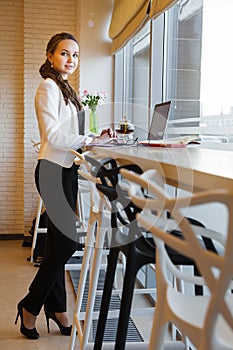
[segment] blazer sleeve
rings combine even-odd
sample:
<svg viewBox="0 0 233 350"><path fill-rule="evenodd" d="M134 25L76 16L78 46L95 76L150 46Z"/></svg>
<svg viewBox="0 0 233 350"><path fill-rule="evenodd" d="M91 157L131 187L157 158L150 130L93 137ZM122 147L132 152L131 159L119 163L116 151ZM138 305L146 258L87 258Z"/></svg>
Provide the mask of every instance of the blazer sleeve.
<svg viewBox="0 0 233 350"><path fill-rule="evenodd" d="M90 143L93 138L79 134L77 111L74 105L70 101L66 106L61 92L56 83L51 79L45 79L40 85L37 90L35 98L35 107L41 140L44 145L46 144L53 148L64 150L69 150L70 148L77 149L83 146L84 143Z"/></svg>

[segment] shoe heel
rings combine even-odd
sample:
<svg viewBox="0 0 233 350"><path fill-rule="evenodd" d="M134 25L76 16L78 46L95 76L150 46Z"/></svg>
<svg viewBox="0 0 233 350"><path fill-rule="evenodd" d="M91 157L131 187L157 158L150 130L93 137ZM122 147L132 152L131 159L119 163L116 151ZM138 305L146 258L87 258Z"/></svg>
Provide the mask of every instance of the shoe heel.
<svg viewBox="0 0 233 350"><path fill-rule="evenodd" d="M18 310L15 321L15 326L17 324L18 320L20 314Z"/></svg>
<svg viewBox="0 0 233 350"><path fill-rule="evenodd" d="M23 319L23 309L22 302L20 302L17 306L17 313L15 321L15 323L16 325L19 317L20 317L21 322L20 326L20 330L21 334L30 339L37 339L39 338L39 334L36 329L35 327L31 329L29 329L24 326Z"/></svg>
<svg viewBox="0 0 233 350"><path fill-rule="evenodd" d="M48 333L50 333L50 329L49 320L49 316L46 314L45 313L47 326Z"/></svg>
<svg viewBox="0 0 233 350"><path fill-rule="evenodd" d="M51 319L56 323L59 328L60 331L62 335L70 336L71 335L71 331L72 327L70 326L63 326L60 321L56 318L55 312L53 312L45 311L45 315L47 323L48 333L50 333L49 323L49 319Z"/></svg>

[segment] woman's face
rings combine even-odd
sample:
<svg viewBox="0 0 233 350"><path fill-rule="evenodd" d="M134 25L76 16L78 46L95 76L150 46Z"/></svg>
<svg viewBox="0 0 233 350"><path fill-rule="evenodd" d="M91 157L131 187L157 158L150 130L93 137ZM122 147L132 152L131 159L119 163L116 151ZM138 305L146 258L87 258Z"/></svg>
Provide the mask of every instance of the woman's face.
<svg viewBox="0 0 233 350"><path fill-rule="evenodd" d="M77 43L73 40L69 39L63 39L57 46L54 52L55 53L48 53L47 57L53 67L56 70L62 75L63 79L67 79L68 75L72 74L77 68L78 67L79 57L79 47Z"/></svg>

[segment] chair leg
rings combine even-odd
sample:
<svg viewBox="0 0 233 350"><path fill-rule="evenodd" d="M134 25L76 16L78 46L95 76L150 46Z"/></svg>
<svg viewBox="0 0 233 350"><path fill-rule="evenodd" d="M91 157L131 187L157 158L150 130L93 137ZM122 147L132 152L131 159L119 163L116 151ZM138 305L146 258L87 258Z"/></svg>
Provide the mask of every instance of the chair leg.
<svg viewBox="0 0 233 350"><path fill-rule="evenodd" d="M124 350L125 348L126 339L131 308L133 296L136 277L138 271L141 266L136 265L136 259L132 259L132 260L128 258L126 264L126 272L125 272L123 288L120 309L120 313L119 315L117 331L115 345L115 350L119 349Z"/></svg>
<svg viewBox="0 0 233 350"><path fill-rule="evenodd" d="M33 263L33 257L34 251L36 244L38 232L40 218L42 207L43 202L42 201L41 197L39 196L37 209L36 220L33 235L33 239L32 243L31 252L30 262Z"/></svg>
<svg viewBox="0 0 233 350"><path fill-rule="evenodd" d="M103 249L99 249L95 248L94 253L94 255L92 265L90 272L88 299L86 309L84 324L83 333L83 338L82 340L80 350L85 349L86 346L88 342L89 337L93 319L92 317L94 308L95 299L97 287L99 276L101 262Z"/></svg>
<svg viewBox="0 0 233 350"><path fill-rule="evenodd" d="M157 326L155 321L152 326L152 333L154 328L155 327L159 327L160 331L158 332L159 331L153 332L157 334L156 335L151 337L151 339L149 345L148 350L163 350L164 348L165 333L166 335L167 333L167 324L159 325L157 323Z"/></svg>
<svg viewBox="0 0 233 350"><path fill-rule="evenodd" d="M94 306L97 288L101 267L105 237L108 231L109 225L109 217L100 213L96 214L97 229L95 244L94 250L93 259L91 259L89 275L89 280L88 297L85 315L83 330L83 338L80 346L80 350L84 350L87 346L93 319Z"/></svg>
<svg viewBox="0 0 233 350"><path fill-rule="evenodd" d="M78 331L78 335L80 343L81 343L82 339L82 332L80 324L79 318L85 287L86 282L87 278L87 274L89 269L91 257L91 254L93 251L95 236L94 238L95 224L95 218L94 216L90 214L90 218L89 220L85 246L82 264L78 286L78 290L76 300L74 315L73 321L72 332L69 345L69 350L73 350L75 345L76 335L76 331Z"/></svg>
<svg viewBox="0 0 233 350"><path fill-rule="evenodd" d="M80 228L82 228L84 231L86 226L85 219L85 214L84 209L83 196L85 193L86 192L82 193L81 189L80 191L79 189L78 194L77 200L78 204L78 213Z"/></svg>
<svg viewBox="0 0 233 350"><path fill-rule="evenodd" d="M108 257L107 271L106 272L104 287L103 291L101 304L97 329L96 333L95 342L93 350L101 350L104 336L105 327L106 325L108 312L109 308L114 281L118 258L119 252L119 248L111 248Z"/></svg>
<svg viewBox="0 0 233 350"><path fill-rule="evenodd" d="M161 297L160 293L165 295L166 291L166 288L160 288L162 289L157 289L157 297L160 302L156 304L155 309L152 325L150 338L148 350L161 350L165 349L164 344L166 334L168 334L168 323L166 319L164 319L163 315L165 314L166 304ZM160 271L157 271L158 275L160 274Z"/></svg>
<svg viewBox="0 0 233 350"><path fill-rule="evenodd" d="M130 315L132 302L133 298L135 283L137 274L141 267L150 263L154 263L155 259L154 254L146 256L142 255L138 251L137 245L141 243L139 238L138 243L132 242L126 249L125 253L127 258L126 261L126 268L123 285L123 289L121 301L119 318L118 323L116 339L115 346L115 350L119 349L124 350L125 348L127 334Z"/></svg>

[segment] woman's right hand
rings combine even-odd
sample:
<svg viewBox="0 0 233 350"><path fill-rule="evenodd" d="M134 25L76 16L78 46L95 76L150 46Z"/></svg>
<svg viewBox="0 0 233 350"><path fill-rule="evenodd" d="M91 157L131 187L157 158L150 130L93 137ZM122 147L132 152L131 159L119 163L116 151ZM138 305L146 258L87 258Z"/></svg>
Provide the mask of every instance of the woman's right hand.
<svg viewBox="0 0 233 350"><path fill-rule="evenodd" d="M96 137L93 139L93 143L100 143L105 142L113 138L116 138L116 135L114 131L110 128L106 129L103 129L100 134L100 136Z"/></svg>

